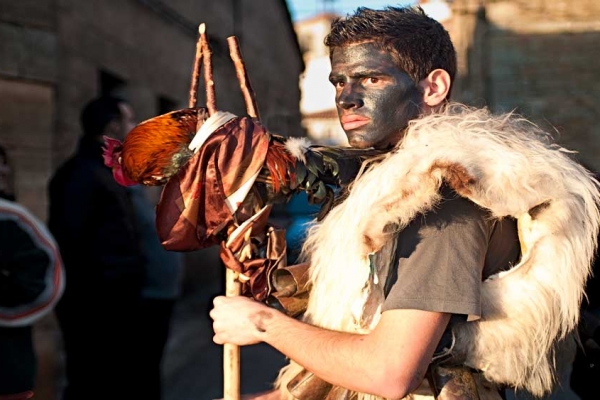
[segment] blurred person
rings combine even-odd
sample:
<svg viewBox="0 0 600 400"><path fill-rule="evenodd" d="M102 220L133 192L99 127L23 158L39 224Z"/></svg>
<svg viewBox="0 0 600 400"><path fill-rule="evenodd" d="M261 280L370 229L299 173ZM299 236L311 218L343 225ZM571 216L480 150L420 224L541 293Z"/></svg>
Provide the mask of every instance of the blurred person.
<svg viewBox="0 0 600 400"><path fill-rule="evenodd" d="M44 225L24 207L16 203L10 180L11 170L5 149L0 146L0 400L20 400L33 398L37 365L32 332L34 323L51 311L63 292L64 286L64 276L61 259L55 241Z"/></svg>
<svg viewBox="0 0 600 400"><path fill-rule="evenodd" d="M138 329L140 333L139 337L140 351L137 362L138 366L136 372L141 382L138 388L138 398L146 400L160 400L162 389L162 375L161 370L162 360L170 329L171 318L176 299L180 297L183 272L183 254L166 250L162 247L155 225L155 209L148 195L146 188L136 185L128 188L133 203L139 229L143 253L146 259L145 270L145 281L142 289Z"/></svg>
<svg viewBox="0 0 600 400"><path fill-rule="evenodd" d="M104 165L102 155L103 135L122 140L134 124L132 108L122 99L105 96L93 100L86 105L81 114L83 133L76 153L57 170L50 183L49 228L57 240L64 261L68 286L56 310L64 341L67 384L64 395L64 400L101 399L135 399L139 383L135 374L139 355L138 318L145 273L145 259L133 203L129 191L114 180L111 170Z"/></svg>

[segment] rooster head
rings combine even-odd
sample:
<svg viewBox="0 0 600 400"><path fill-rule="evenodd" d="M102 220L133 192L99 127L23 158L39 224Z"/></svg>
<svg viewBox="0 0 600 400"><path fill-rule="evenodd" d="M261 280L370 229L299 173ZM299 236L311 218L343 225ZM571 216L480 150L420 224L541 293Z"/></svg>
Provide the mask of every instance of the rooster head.
<svg viewBox="0 0 600 400"><path fill-rule="evenodd" d="M103 154L104 164L108 167L112 169L114 178L116 182L123 186L132 186L138 184L125 175L121 163L122 143L118 140L104 135L104 141L105 147L103 147Z"/></svg>

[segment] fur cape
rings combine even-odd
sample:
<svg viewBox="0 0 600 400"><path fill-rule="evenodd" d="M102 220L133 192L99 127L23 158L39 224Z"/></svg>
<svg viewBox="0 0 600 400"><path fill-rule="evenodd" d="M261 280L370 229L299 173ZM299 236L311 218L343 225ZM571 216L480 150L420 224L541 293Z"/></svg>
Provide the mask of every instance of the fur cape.
<svg viewBox="0 0 600 400"><path fill-rule="evenodd" d="M473 109L453 103L445 111L412 121L403 140L383 161L369 169L355 181L347 199L333 210L320 224L311 227L303 250L304 256L311 263L310 276L311 292L305 322L328 329L367 334L376 324L380 315L384 282L373 275L386 276L393 254L383 255L386 245L393 241L395 232L402 229L419 214L432 209L440 200L439 189L444 180L460 195L489 210L498 218L512 216L518 220L522 256L518 264L509 270L493 276L482 283L482 319L457 326L454 330L455 343L452 351L470 366L483 371L484 377L490 381L525 389L539 396L551 391L555 382L554 349L558 341L574 330L578 322L580 305L596 248L600 217L597 206L599 201L598 183L589 172L569 157L570 152L554 144L550 136L532 123L514 114L492 115L487 109ZM287 383L302 368L292 362L280 372L277 384L285 394ZM369 271L369 254L379 254L375 275ZM357 393L355 398L374 400L376 396Z"/></svg>

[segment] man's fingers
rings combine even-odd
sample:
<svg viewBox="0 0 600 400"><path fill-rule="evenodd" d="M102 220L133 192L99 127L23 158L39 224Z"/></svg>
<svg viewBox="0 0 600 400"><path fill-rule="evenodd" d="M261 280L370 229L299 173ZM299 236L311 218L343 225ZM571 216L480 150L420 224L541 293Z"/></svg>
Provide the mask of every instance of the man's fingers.
<svg viewBox="0 0 600 400"><path fill-rule="evenodd" d="M238 343L235 339L234 341L235 335L231 335L226 332L221 332L215 331L215 333L213 337L213 341L215 344L222 345L227 343L231 344L244 345L243 343Z"/></svg>
<svg viewBox="0 0 600 400"><path fill-rule="evenodd" d="M225 342L220 334L215 334L213 337L213 343L221 345L225 343Z"/></svg>
<svg viewBox="0 0 600 400"><path fill-rule="evenodd" d="M213 299L214 308L208 312L213 321L212 326L214 333L213 342L217 344L231 343L241 346L258 343L255 324L251 320L252 315L259 314L264 306L248 298L239 296L231 297L218 296Z"/></svg>

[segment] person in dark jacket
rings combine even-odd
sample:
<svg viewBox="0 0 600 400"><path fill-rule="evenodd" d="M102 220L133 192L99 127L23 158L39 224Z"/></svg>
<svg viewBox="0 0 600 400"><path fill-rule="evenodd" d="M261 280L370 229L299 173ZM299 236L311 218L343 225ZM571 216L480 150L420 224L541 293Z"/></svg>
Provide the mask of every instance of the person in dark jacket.
<svg viewBox="0 0 600 400"><path fill-rule="evenodd" d="M51 312L64 290L64 274L61 260L56 243L42 222L24 207L16 202L10 181L11 169L5 149L0 146L0 400L25 400L34 397L35 380L37 369L37 359L33 337L34 323Z"/></svg>
<svg viewBox="0 0 600 400"><path fill-rule="evenodd" d="M129 192L134 206L139 228L143 251L147 261L145 265L145 282L141 294L141 307L138 322L140 352L138 362L137 373L140 384L138 390L138 398L146 400L160 400L162 396L162 362L170 332L173 308L180 295L183 276L183 254L163 249L156 227L155 216L155 207L150 195L142 185L128 187Z"/></svg>
<svg viewBox="0 0 600 400"><path fill-rule="evenodd" d="M141 291L144 280L144 260L132 202L127 189L115 182L111 170L104 165L102 155L103 135L122 140L134 125L132 109L124 100L111 97L102 97L89 102L82 111L81 120L84 133L75 155L60 167L52 178L49 189L50 202L49 227L58 242L65 266L67 285L64 295L56 310L65 345L67 384L64 399L134 399L137 385L132 380L137 356L136 317L139 312Z"/></svg>

